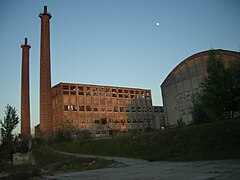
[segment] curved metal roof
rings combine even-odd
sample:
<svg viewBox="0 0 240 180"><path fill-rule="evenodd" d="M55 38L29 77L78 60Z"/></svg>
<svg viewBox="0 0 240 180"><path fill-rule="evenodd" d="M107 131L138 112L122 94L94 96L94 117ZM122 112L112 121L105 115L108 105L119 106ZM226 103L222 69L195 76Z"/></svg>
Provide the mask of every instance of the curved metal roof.
<svg viewBox="0 0 240 180"><path fill-rule="evenodd" d="M217 49L213 49L213 50L209 50L200 52L190 56L181 62L170 72L161 85L162 86L173 73L175 71L181 66L185 64L189 61L198 57L203 57L201 56L210 55L208 54L212 51L217 55L221 54L222 55L227 54L231 56L235 56L240 59L240 52L238 52L227 50Z"/></svg>

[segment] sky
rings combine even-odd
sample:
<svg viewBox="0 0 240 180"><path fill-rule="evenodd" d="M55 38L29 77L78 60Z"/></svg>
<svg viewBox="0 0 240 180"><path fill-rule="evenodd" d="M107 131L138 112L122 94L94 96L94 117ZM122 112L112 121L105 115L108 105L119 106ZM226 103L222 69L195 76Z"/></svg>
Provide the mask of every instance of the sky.
<svg viewBox="0 0 240 180"><path fill-rule="evenodd" d="M30 53L30 100L31 122L32 128L39 123L39 105L40 23L39 13L43 11L44 4L48 6L48 10L51 14L50 26L52 86L62 82L82 83L89 84L150 89L152 93L153 105L163 105L161 94L160 85L175 66L188 57L196 53L214 48L236 51L240 51L240 0L234 0L117 0L4 0L0 0L0 7L0 119L4 119L5 106L9 104L15 107L20 118L21 70L22 51L21 45L26 37L31 46Z"/></svg>

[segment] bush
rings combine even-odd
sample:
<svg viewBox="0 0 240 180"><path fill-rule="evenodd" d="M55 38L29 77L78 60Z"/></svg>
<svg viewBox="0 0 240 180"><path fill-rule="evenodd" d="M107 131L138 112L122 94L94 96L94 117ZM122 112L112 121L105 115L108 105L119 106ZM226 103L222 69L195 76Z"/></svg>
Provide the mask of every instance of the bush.
<svg viewBox="0 0 240 180"><path fill-rule="evenodd" d="M88 130L77 130L73 131L73 138L78 140L89 139L91 136L91 132Z"/></svg>
<svg viewBox="0 0 240 180"><path fill-rule="evenodd" d="M68 129L61 129L57 130L57 131L55 135L55 141L59 142L63 142L72 141L72 132Z"/></svg>

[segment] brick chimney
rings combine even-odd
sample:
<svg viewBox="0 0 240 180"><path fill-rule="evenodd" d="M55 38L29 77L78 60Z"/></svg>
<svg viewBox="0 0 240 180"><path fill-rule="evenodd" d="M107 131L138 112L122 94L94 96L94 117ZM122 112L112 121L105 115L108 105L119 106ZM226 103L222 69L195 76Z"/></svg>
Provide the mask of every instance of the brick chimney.
<svg viewBox="0 0 240 180"><path fill-rule="evenodd" d="M31 47L27 42L27 38L25 38L25 42L22 46L21 44L22 52L22 68L21 87L21 137L23 140L27 140L29 139L31 135L30 126L30 105L29 86L29 50Z"/></svg>
<svg viewBox="0 0 240 180"><path fill-rule="evenodd" d="M51 16L47 11L47 6L44 6L44 12L39 14L39 16L41 19L41 34L40 65L40 130L42 135L45 136L51 136L53 132L52 112L52 108L51 87L51 73L50 52L50 22Z"/></svg>

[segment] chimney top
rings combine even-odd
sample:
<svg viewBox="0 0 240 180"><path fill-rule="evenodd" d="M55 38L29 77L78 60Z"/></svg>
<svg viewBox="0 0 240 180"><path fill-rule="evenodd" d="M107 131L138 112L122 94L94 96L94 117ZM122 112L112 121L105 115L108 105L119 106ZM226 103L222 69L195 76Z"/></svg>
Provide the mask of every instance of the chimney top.
<svg viewBox="0 0 240 180"><path fill-rule="evenodd" d="M51 15L47 10L47 6L45 4L44 9L44 11L38 15L40 16L38 17L42 18L44 14L45 15L48 15L50 20L52 16Z"/></svg>
<svg viewBox="0 0 240 180"><path fill-rule="evenodd" d="M44 13L47 13L47 6L45 4L44 9Z"/></svg>
<svg viewBox="0 0 240 180"><path fill-rule="evenodd" d="M28 43L28 38L25 38L24 42L21 46L21 48L28 47L30 50L31 47Z"/></svg>

